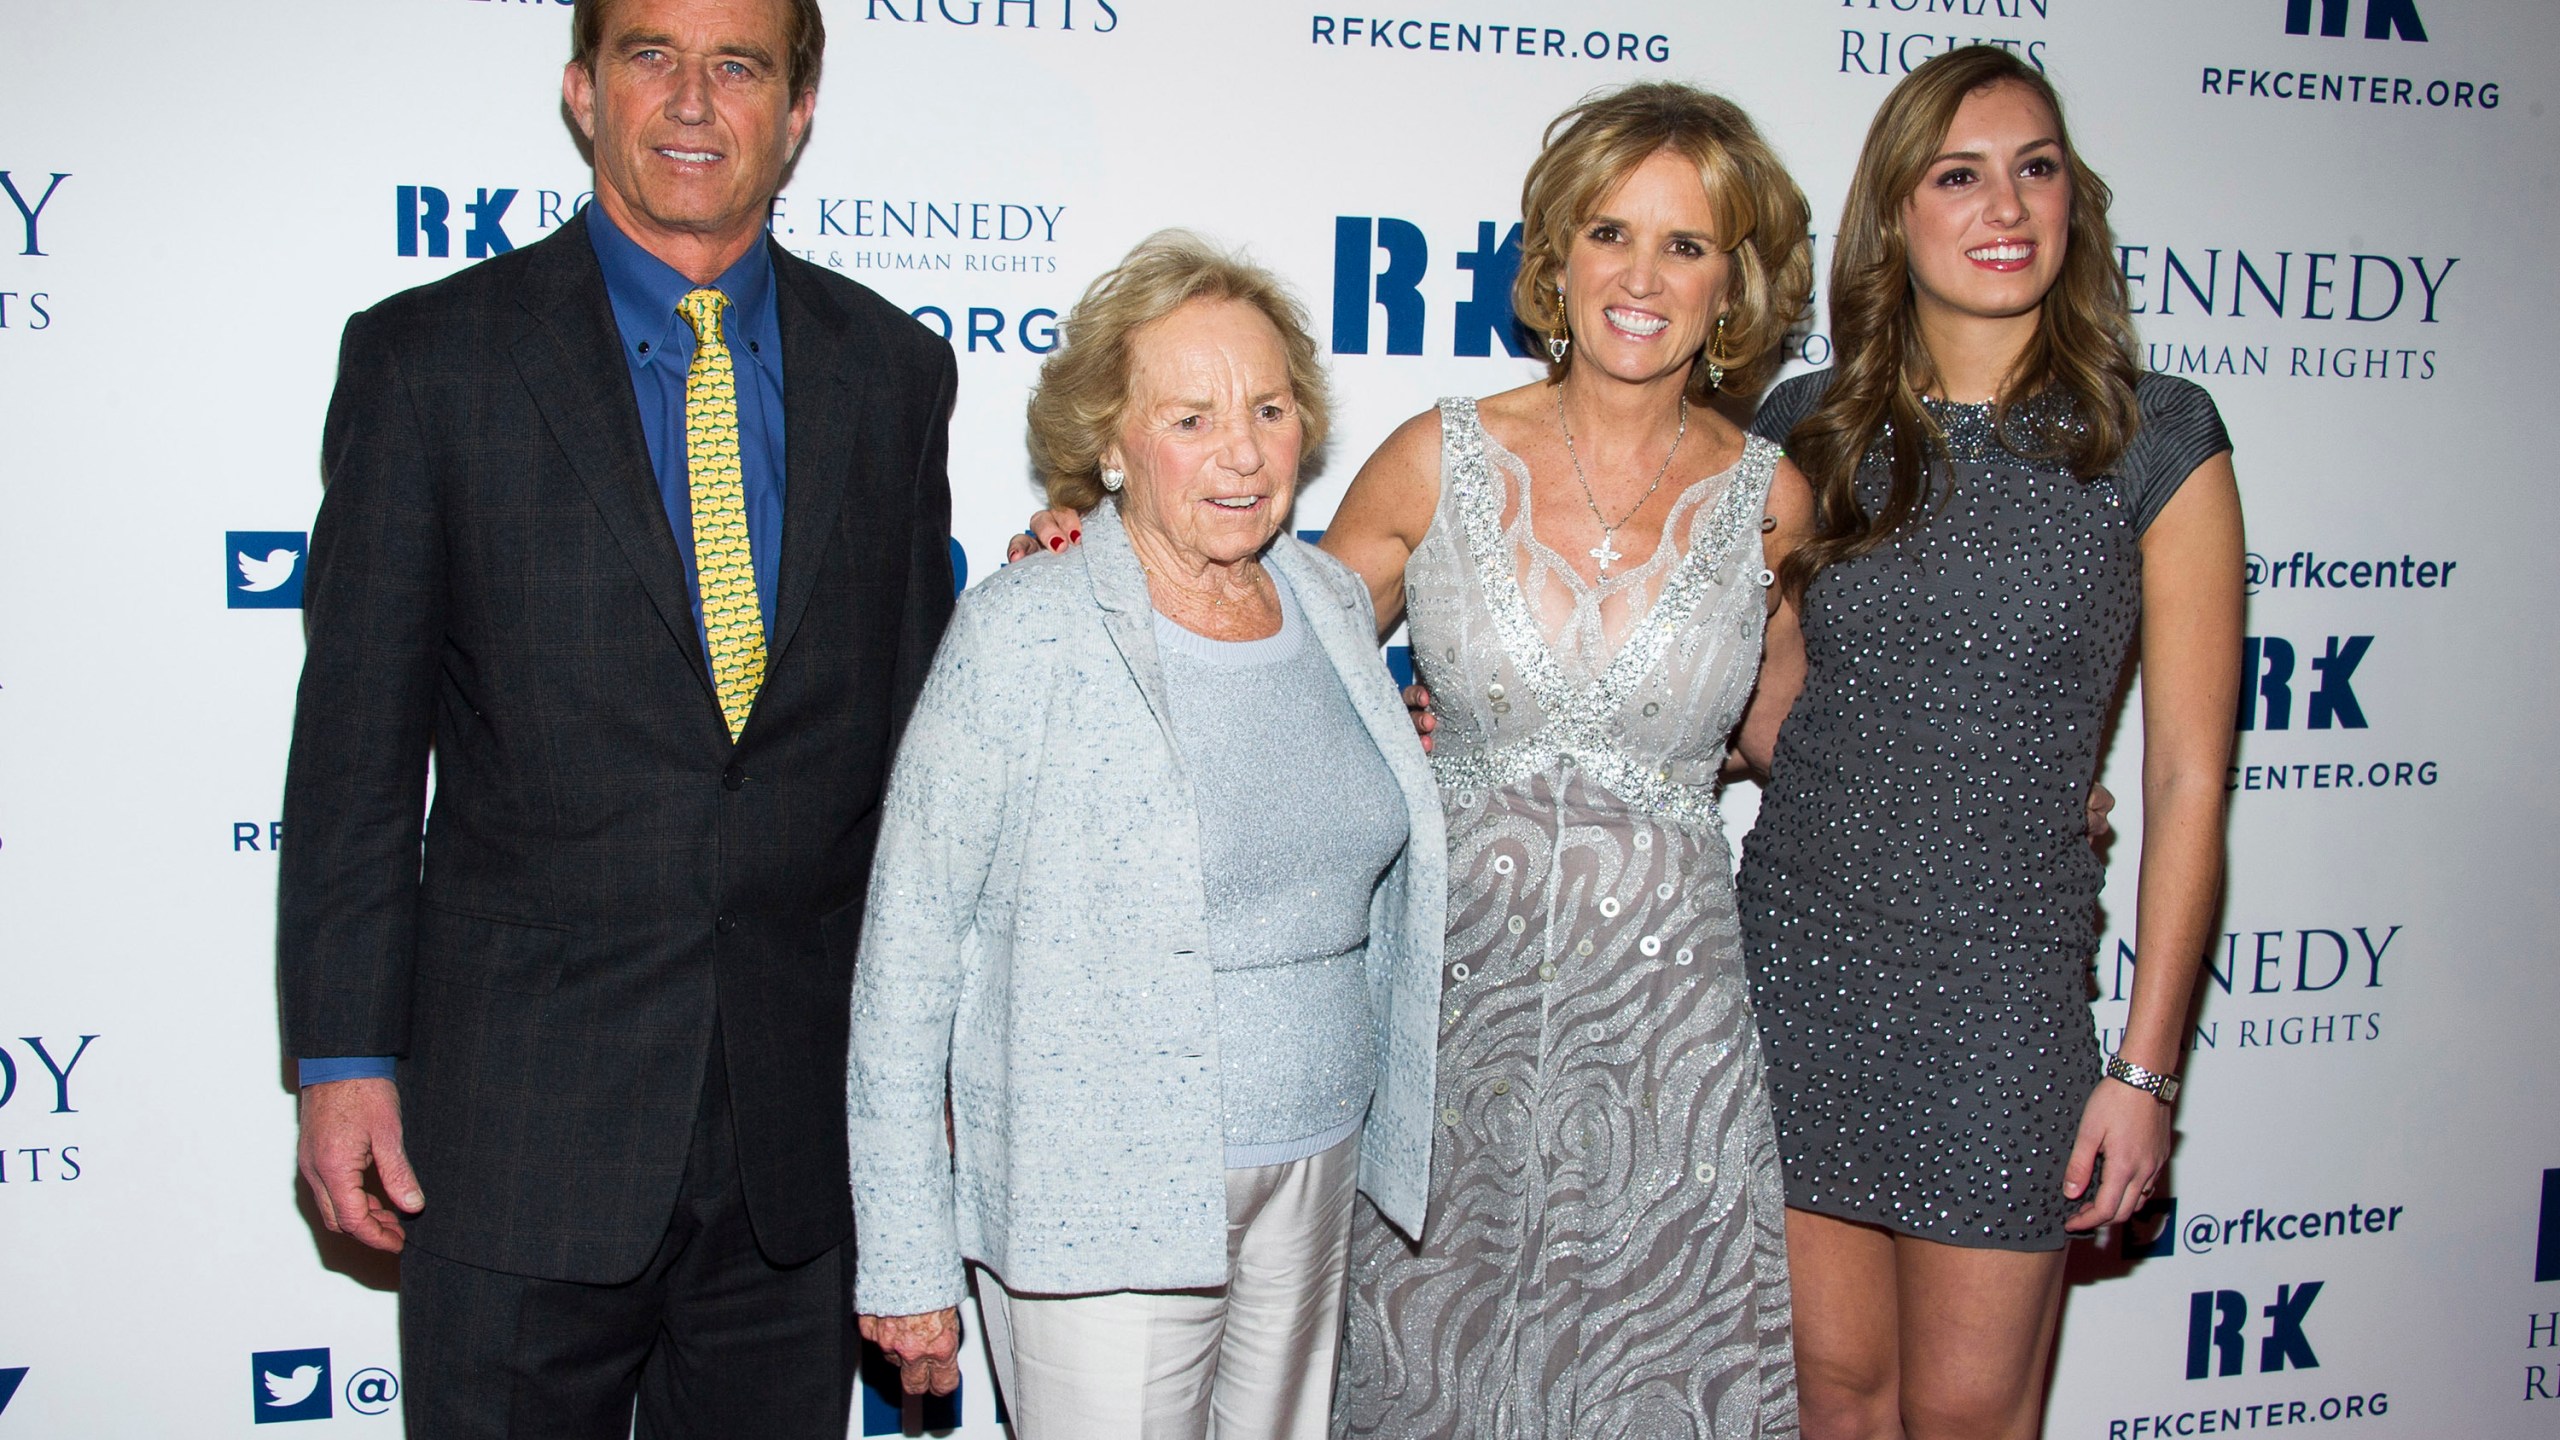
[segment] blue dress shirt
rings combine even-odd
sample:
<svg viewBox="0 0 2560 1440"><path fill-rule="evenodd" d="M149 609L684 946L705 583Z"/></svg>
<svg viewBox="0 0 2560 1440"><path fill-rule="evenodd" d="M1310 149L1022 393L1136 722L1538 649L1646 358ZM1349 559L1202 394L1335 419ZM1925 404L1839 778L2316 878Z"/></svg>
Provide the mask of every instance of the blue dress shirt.
<svg viewBox="0 0 2560 1440"><path fill-rule="evenodd" d="M691 327L675 306L696 284L620 232L597 204L587 208L588 233L602 268L660 495L681 558L699 635L703 629L693 550L690 486L685 448L685 386L696 343ZM772 260L766 247L758 243L713 282L730 299L722 323L735 377L746 514L759 606L771 637L785 498L785 444L782 353Z"/></svg>
<svg viewBox="0 0 2560 1440"><path fill-rule="evenodd" d="M619 231L598 204L585 209L589 238L602 268L659 493L681 558L697 630L708 655L693 548L690 487L685 444L685 385L696 342L691 326L676 309L677 302L698 286ZM785 497L783 370L774 269L768 248L758 243L713 282L728 298L722 335L731 352L739 421L746 516L759 606L771 639ZM298 1063L300 1085L395 1075L392 1057L303 1058Z"/></svg>

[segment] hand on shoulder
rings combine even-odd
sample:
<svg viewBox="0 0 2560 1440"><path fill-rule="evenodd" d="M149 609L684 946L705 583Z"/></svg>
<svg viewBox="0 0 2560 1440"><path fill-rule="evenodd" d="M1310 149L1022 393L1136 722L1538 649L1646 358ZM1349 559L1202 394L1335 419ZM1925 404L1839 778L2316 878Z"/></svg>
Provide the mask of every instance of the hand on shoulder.
<svg viewBox="0 0 2560 1440"><path fill-rule="evenodd" d="M1082 542L1082 513L1066 506L1054 506L1034 513L1029 519L1027 531L1008 540L1007 562L1011 563L1043 552L1057 553Z"/></svg>

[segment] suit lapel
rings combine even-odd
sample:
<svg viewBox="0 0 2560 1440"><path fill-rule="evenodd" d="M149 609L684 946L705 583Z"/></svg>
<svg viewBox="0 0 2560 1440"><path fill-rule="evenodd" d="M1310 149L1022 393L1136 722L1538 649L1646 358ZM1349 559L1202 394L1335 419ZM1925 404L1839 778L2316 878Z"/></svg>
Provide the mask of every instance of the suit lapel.
<svg viewBox="0 0 2560 1440"><path fill-rule="evenodd" d="M517 298L534 321L513 346L513 361L554 436L674 640L683 649L706 694L716 700L684 581L683 568L656 483L604 282L580 216L531 252Z"/></svg>
<svg viewBox="0 0 2560 1440"><path fill-rule="evenodd" d="M1107 500L1085 516L1086 537L1080 549L1106 629L1178 759L1180 753L1167 700L1162 662L1155 637L1155 613L1147 591L1145 574L1129 542L1115 503Z"/></svg>
<svg viewBox="0 0 2560 1440"><path fill-rule="evenodd" d="M1273 545L1266 558L1291 584L1301 612L1343 683L1355 710L1398 783L1415 826L1415 842L1440 846L1438 785L1406 711L1390 683L1380 684L1386 670L1374 633L1356 604L1341 600L1338 585L1302 552L1303 543L1285 535ZM1169 741L1174 735L1151 601L1144 576L1113 503L1107 501L1085 516L1086 538L1077 553L1084 558L1106 629Z"/></svg>
<svg viewBox="0 0 2560 1440"><path fill-rule="evenodd" d="M774 248L779 328L782 340L786 462L782 552L769 642L770 663L777 665L804 615L848 490L871 485L870 460L855 444L872 389L868 369L850 363L855 341L851 320L814 280L800 272L801 262ZM883 503L873 507L881 516L903 515L903 508Z"/></svg>

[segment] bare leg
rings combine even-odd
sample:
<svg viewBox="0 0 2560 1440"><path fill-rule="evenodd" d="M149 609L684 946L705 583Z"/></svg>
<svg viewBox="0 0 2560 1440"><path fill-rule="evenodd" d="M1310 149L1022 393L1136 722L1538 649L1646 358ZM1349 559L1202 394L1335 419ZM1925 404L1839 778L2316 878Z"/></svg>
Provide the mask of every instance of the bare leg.
<svg viewBox="0 0 2560 1440"><path fill-rule="evenodd" d="M1897 1237L1880 1228L1792 1208L1786 1212L1788 1262L1794 1303L1794 1332L1803 1440L1902 1440Z"/></svg>
<svg viewBox="0 0 2560 1440"><path fill-rule="evenodd" d="M2039 1433L2046 1367L2063 1289L2064 1253L1963 1248L1905 1236L1893 1237L1898 1282L1901 1418L1909 1440L2032 1440Z"/></svg>

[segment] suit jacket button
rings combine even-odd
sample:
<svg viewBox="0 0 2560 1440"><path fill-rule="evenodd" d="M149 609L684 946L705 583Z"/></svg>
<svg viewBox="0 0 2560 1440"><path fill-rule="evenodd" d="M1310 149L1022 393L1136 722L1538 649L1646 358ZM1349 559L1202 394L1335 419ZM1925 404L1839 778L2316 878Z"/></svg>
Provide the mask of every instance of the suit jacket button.
<svg viewBox="0 0 2560 1440"><path fill-rule="evenodd" d="M733 762L725 767L721 777L721 782L724 789L731 791L738 791L743 787L746 777L741 767Z"/></svg>
<svg viewBox="0 0 2560 1440"><path fill-rule="evenodd" d="M716 917L714 926L716 934L724 936L731 934L737 927L737 920L731 915L723 914Z"/></svg>

